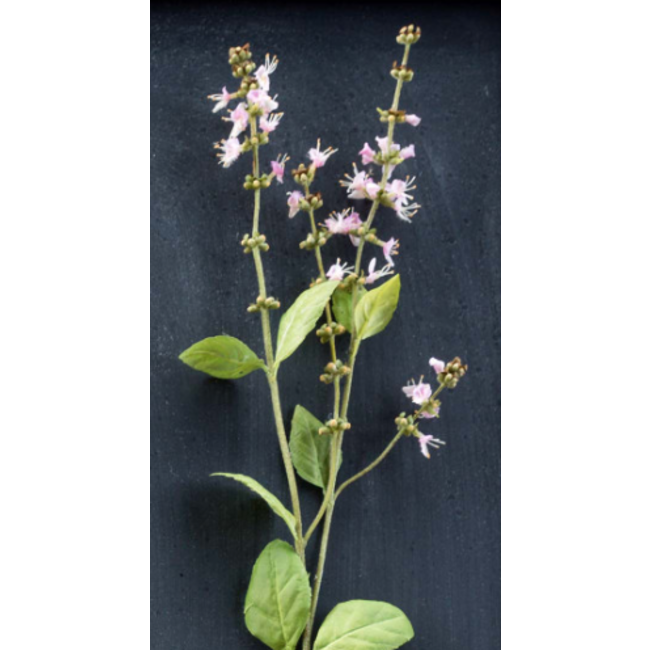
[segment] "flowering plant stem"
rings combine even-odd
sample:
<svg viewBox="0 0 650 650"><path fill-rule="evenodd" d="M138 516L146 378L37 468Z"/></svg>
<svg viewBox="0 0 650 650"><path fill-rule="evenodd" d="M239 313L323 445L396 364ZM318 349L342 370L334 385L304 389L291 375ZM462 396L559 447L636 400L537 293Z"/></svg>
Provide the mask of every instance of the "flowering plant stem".
<svg viewBox="0 0 650 650"><path fill-rule="evenodd" d="M302 520L299 496L296 478L283 419L274 355L269 313L267 309L261 309L260 313L266 359L268 368L267 375L271 396L275 425L290 492L293 513L296 521L295 540L295 548L304 565L305 557L302 529ZM255 266L260 298L267 299L266 285L262 258L259 247L255 247L252 251ZM253 237L259 236L259 226L261 195L261 189L257 188L254 193ZM253 176L257 177L259 173L259 145L253 144ZM256 117L250 117L250 133L253 140L257 134Z"/></svg>
<svg viewBox="0 0 650 650"><path fill-rule="evenodd" d="M338 459L343 445L344 431L334 435L331 443L332 451L330 455L329 484L323 503L315 521L316 525L325 510L325 515L317 568L314 580L310 614L303 638L303 650L311 650L311 638L325 566L336 497L343 490L341 489L335 494ZM353 317L348 364L350 371L347 375L340 416L347 420L356 358L361 341L357 337L355 322ZM381 462L401 437L400 432L378 460L363 471L345 483L342 488L360 478ZM362 237L357 250L354 272L358 277L361 271L363 251L365 242ZM398 110L400 96L404 81L400 77L397 81L391 108L394 112ZM372 203L365 226L370 229L380 203L379 197ZM383 171L380 186L382 193L385 189L390 173L390 162L383 164ZM387 136L388 138L387 151L390 151L394 136L395 124L394 118L388 122ZM354 313L358 300L358 286L355 282L352 293L352 313ZM324 269L318 245L315 249L321 277L324 277ZM411 45L406 43L401 66L407 65ZM312 229L315 235L316 227L313 211L310 211ZM313 523L307 534L307 540L313 531ZM337 360L335 350L333 360ZM338 417L340 413L335 413L334 418Z"/></svg>
<svg viewBox="0 0 650 650"><path fill-rule="evenodd" d="M240 81L239 90L211 95L217 113L235 99L241 100L224 120L232 124L229 137L215 144L221 164L226 169L244 153L252 153L252 173L245 176L244 189L254 191L252 236L245 234L240 245L253 257L259 294L247 312L260 312L264 349L260 356L236 337L221 335L202 339L183 352L180 357L187 365L220 379L237 379L258 370L265 371L270 391L275 426L291 498L291 511L272 493L250 476L221 471L212 475L239 481L260 496L288 527L293 537L294 547L279 538L269 543L255 561L243 611L248 631L273 650L295 650L302 638L302 650L310 650L336 500L348 486L367 475L386 458L403 436L417 440L421 454L430 459L429 447L438 449L446 443L418 429L424 421L439 417L440 402L434 398L445 388L454 388L468 369L458 357L447 363L433 357L429 361L440 385L436 392L422 378L402 387L402 392L420 407L409 415L403 412L395 419L397 434L375 460L337 487L337 478L345 432L353 426L348 420L354 372L361 342L387 328L398 305L401 282L399 274L371 290L369 286L392 274L399 243L395 238L380 239L372 227L380 205L391 208L400 220L410 221L421 206L412 201L413 179L390 178L397 167L415 155L414 144L404 147L394 141L396 123L417 126L422 118L398 109L403 84L412 80L414 72L407 66L411 45L420 39L420 29L412 25L401 28L396 40L405 47L400 67L395 62L390 75L397 81L390 110L379 109L380 121L388 123L386 137L375 137L380 150L376 152L366 143L359 153L363 166L373 164L382 170L379 182L374 182L371 171L357 170L340 182L351 199L371 201L366 221L349 208L317 224L315 213L323 204L321 193L309 191L318 171L338 149L316 147L309 150L310 167L301 164L290 173L303 191L288 192L289 219L301 212L309 214L310 232L299 247L314 251L318 277L281 316L274 347L269 311L280 307L279 301L267 293L262 254L270 249L265 236L260 233L261 192L274 180L283 185L287 155L283 154L270 163L271 173L261 171L259 146L266 145L282 118L276 96L269 95L270 78L279 60L267 54L263 66L254 64L249 44L228 50L233 76ZM338 604L325 619L314 643L316 648L363 647L372 650L394 650L413 638L413 628L403 611L383 601L353 600ZM312 332L329 348L330 361L319 378L325 384L333 383L333 414L325 423L297 404L292 419L290 442L284 424L278 381L278 368ZM326 272L321 249L333 234L348 235L357 248L354 266L338 260ZM323 500L311 524L304 531L296 474L323 491ZM322 531L316 569L311 587L304 550L322 522ZM362 270L365 243L380 247L387 263L382 269L376 269L376 257ZM350 335L346 362L337 355L337 340L347 331ZM316 326L325 312L326 325Z"/></svg>

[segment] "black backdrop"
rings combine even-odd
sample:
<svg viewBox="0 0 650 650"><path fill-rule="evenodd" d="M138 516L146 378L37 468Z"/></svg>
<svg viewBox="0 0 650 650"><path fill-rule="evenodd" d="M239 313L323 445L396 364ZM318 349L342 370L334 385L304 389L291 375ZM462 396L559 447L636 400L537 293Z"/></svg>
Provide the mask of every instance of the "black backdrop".
<svg viewBox="0 0 650 650"><path fill-rule="evenodd" d="M455 392L444 396L442 418L423 428L448 441L448 446L425 461L413 440L402 441L382 467L345 493L337 507L318 621L338 602L356 598L387 600L406 611L417 633L409 647L421 650L493 650L499 647L499 240L500 42L498 8L459 3L390 9L376 5L178 4L153 6L151 39L152 345L152 466L151 471L152 647L157 650L260 649L264 647L246 632L241 609L253 562L268 540L285 536L284 526L259 498L237 484L207 477L213 471L241 472L253 476L288 503L288 495L271 418L270 401L262 372L232 383L212 380L183 366L176 356L194 341L220 333L235 334L261 353L260 323L244 309L256 295L253 261L242 254L238 241L251 225L252 194L240 188L249 157L226 170L217 167L211 144L226 135L228 126L212 113L206 95L234 86L226 59L228 47L250 41L258 62L268 50L282 59L271 83L286 116L263 157L289 151L296 165L318 138L340 149L317 179L327 211L348 205L338 181L364 143L382 132L374 108L389 106L394 84L387 71L402 50L393 40L400 25L413 21L422 26L423 38L411 51L416 80L406 86L400 106L424 118L419 128L399 127L398 141L415 143L417 158L404 165L418 178L417 200L423 207L410 226L383 210L378 221L380 232L402 241L397 264L403 286L399 308L387 331L362 345L350 414L355 430L347 437L342 477L372 461L393 435L395 414L408 406L399 389L409 378L426 372L429 355L447 359L457 354L469 363L470 372ZM262 229L273 246L265 259L271 293L289 305L314 273L313 256L297 249L308 228L303 217L287 220L284 188L275 186L263 193ZM298 402L324 419L330 407L330 390L316 379L327 355L314 336L282 368L280 380L286 422ZM350 246L343 238L323 249L327 260L352 257ZM318 506L318 492L303 484L303 510L312 515Z"/></svg>

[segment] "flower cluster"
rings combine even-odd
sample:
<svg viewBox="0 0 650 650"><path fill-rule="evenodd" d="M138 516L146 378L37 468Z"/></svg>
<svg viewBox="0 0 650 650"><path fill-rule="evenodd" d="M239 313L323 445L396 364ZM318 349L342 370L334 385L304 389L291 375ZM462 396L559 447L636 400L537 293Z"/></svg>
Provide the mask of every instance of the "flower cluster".
<svg viewBox="0 0 650 650"><path fill-rule="evenodd" d="M229 48L229 60L233 76L240 79L240 88L232 93L224 86L221 92L207 97L216 103L212 111L216 113L228 107L231 102L240 100L233 109L228 109L228 116L222 119L232 125L228 137L214 144L218 152L219 163L228 168L239 158L242 153L250 150L259 145L267 144L269 134L276 130L284 114L276 112L279 106L276 96L270 96L270 75L277 69L278 59L267 54L263 65L257 67L253 61L249 44L239 47ZM271 163L271 173L266 177L269 181L275 178L279 183L283 182L284 170L288 157L282 156ZM269 186L265 183L256 186L252 180L248 189L258 189ZM250 135L240 142L240 136L250 129ZM259 118L259 133L257 129L257 118Z"/></svg>
<svg viewBox="0 0 650 650"><path fill-rule="evenodd" d="M439 417L441 402L435 398L444 388L451 388L456 386L459 379L467 372L467 365L463 365L458 357L448 363L431 356L429 364L437 376L439 387L434 393L430 384L423 381L422 376L417 384L413 380L402 388L403 393L415 404L419 407L415 413L407 419L403 413L395 420L404 435L411 435L418 439L422 453L425 457L430 458L428 447L439 448L444 442L429 435L424 435L418 430L417 419L431 419Z"/></svg>

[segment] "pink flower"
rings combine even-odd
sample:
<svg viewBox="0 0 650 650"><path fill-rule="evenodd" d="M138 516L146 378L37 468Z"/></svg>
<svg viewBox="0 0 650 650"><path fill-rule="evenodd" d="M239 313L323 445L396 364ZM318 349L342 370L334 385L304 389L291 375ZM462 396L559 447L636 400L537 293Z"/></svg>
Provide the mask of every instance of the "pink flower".
<svg viewBox="0 0 650 650"><path fill-rule="evenodd" d="M290 209L289 212L289 218L293 218L299 211L300 209L299 205L301 200L304 196L301 192L296 190L292 192L287 193L289 197L287 203Z"/></svg>
<svg viewBox="0 0 650 650"><path fill-rule="evenodd" d="M258 68L255 72L254 75L261 89L268 91L270 87L270 80L269 75L275 71L279 61L275 55L271 61L269 54L266 54L265 63Z"/></svg>
<svg viewBox="0 0 650 650"><path fill-rule="evenodd" d="M421 121L420 117L414 114L409 114L405 116L405 121L409 124L415 127L419 125Z"/></svg>
<svg viewBox="0 0 650 650"><path fill-rule="evenodd" d="M352 199L366 199L366 184L370 179L365 171L359 172L355 164L353 163L354 176L347 174L345 176L345 180L340 181L341 186L346 187L348 197Z"/></svg>
<svg viewBox="0 0 650 650"><path fill-rule="evenodd" d="M263 132L268 133L272 132L278 127L279 123L283 116L283 113L277 113L266 116L266 115L261 117L259 122L260 128Z"/></svg>
<svg viewBox="0 0 650 650"><path fill-rule="evenodd" d="M330 267L326 275L330 280L342 281L345 275L351 273L353 267L344 263L341 266L341 261L339 257L336 263Z"/></svg>
<svg viewBox="0 0 650 650"><path fill-rule="evenodd" d="M390 266L386 265L381 269L377 271L375 270L377 259L373 258L369 264L368 269L368 273L365 279L365 284L372 284L382 277L393 274Z"/></svg>
<svg viewBox="0 0 650 650"><path fill-rule="evenodd" d="M309 150L308 155L312 163L314 168L320 168L324 166L330 156L339 150L328 147L325 151L320 151L320 138L317 142L317 147Z"/></svg>
<svg viewBox="0 0 650 650"><path fill-rule="evenodd" d="M227 91L226 87L223 87L221 93L219 94L208 95L208 99L217 102L212 110L213 114L218 112L227 106L236 93L231 94Z"/></svg>
<svg viewBox="0 0 650 650"><path fill-rule="evenodd" d="M367 165L373 162L375 157L376 153L366 142L363 148L359 152L359 154L362 158L362 164Z"/></svg>
<svg viewBox="0 0 650 650"><path fill-rule="evenodd" d="M416 405L421 405L431 397L432 391L430 384L422 382L422 377L418 384L409 384L402 389L405 395L411 399Z"/></svg>
<svg viewBox="0 0 650 650"><path fill-rule="evenodd" d="M430 357L429 363L432 368L436 374L437 374L441 373L444 369L446 365L447 364L443 361L439 360L434 357Z"/></svg>
<svg viewBox="0 0 650 650"><path fill-rule="evenodd" d="M413 143L400 151L400 157L404 160L410 159L415 157L415 152Z"/></svg>
<svg viewBox="0 0 650 650"><path fill-rule="evenodd" d="M399 246L399 242L394 238L392 238L383 244L382 250L385 258L388 264L391 268L394 266L394 262L391 257L398 254L397 249Z"/></svg>
<svg viewBox="0 0 650 650"><path fill-rule="evenodd" d="M409 222L413 217L419 210L421 206L417 203L413 203L409 205L397 206L395 208L396 215L402 220Z"/></svg>
<svg viewBox="0 0 650 650"><path fill-rule="evenodd" d="M441 446L446 444L444 441L437 439L430 435L424 435L418 432L416 435L418 442L420 446L421 453L428 459L430 459L430 453L428 447L439 449Z"/></svg>
<svg viewBox="0 0 650 650"><path fill-rule="evenodd" d="M214 145L216 148L221 149L222 153L216 155L219 159L220 157L219 164L221 164L226 168L230 166L241 154L241 145L236 137L231 137Z"/></svg>
<svg viewBox="0 0 650 650"><path fill-rule="evenodd" d="M381 188L379 184L375 183L372 179L368 179L366 183L365 190L368 198L373 200L377 197L378 193Z"/></svg>
<svg viewBox="0 0 650 650"><path fill-rule="evenodd" d="M272 99L264 89L256 89L248 92L247 95L247 99L250 105L257 105L262 111L265 116L277 109L279 105L275 99L277 95Z"/></svg>
<svg viewBox="0 0 650 650"><path fill-rule="evenodd" d="M413 199L413 196L408 193L417 188L414 184L416 178L414 177L405 181L400 179L395 179L386 186L388 197L394 205L395 210L399 208Z"/></svg>
<svg viewBox="0 0 650 650"><path fill-rule="evenodd" d="M244 131L245 131L248 124L249 117L245 103L241 102L234 110L230 111L230 116L227 118L222 118L226 121L232 122L233 126L229 138L236 138Z"/></svg>
<svg viewBox="0 0 650 650"><path fill-rule="evenodd" d="M325 220L325 224L331 234L349 234L350 231L355 229L362 224L360 219L358 213L354 212L348 214L349 210L338 213L331 213L334 214Z"/></svg>
<svg viewBox="0 0 650 650"><path fill-rule="evenodd" d="M285 170L285 164L289 158L286 154L281 157L278 157L278 160L274 161L271 161L272 172L275 176L279 184L283 184L283 178Z"/></svg>
<svg viewBox="0 0 650 650"><path fill-rule="evenodd" d="M379 148L384 155L388 152L388 136L381 138L377 136L376 139ZM391 152L398 151L400 150L400 145L395 143L391 144Z"/></svg>

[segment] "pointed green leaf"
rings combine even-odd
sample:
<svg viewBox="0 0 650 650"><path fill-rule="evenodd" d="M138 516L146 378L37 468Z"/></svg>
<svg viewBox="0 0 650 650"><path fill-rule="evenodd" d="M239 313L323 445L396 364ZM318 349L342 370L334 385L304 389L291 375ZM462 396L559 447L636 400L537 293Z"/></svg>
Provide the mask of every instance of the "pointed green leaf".
<svg viewBox="0 0 650 650"><path fill-rule="evenodd" d="M267 545L255 563L245 603L245 619L246 625L251 634L274 650L293 650L298 642L308 620L311 600L311 592L308 575L299 557L293 548L285 542L277 540Z"/></svg>
<svg viewBox="0 0 650 650"><path fill-rule="evenodd" d="M388 603L377 601L353 600L337 605L326 618L320 629L315 642L314 650L394 650L414 638L414 631L408 619L400 609Z"/></svg>
<svg viewBox="0 0 650 650"><path fill-rule="evenodd" d="M355 321L357 333L359 340L366 339L382 331L388 324L392 318L398 303L400 290L400 276L396 275L379 287L365 294L358 303L355 310Z"/></svg>
<svg viewBox="0 0 650 650"><path fill-rule="evenodd" d="M350 333L352 330L352 293L342 289L337 289L332 296L332 303L335 319L337 323L342 324ZM368 291L360 284L358 288L357 300L360 300Z"/></svg>
<svg viewBox="0 0 650 650"><path fill-rule="evenodd" d="M220 472L211 474L211 476L218 476L230 478L243 484L263 498L272 510L285 521L295 539L296 522L294 515L283 505L281 501L259 483L250 477L240 474L224 473Z"/></svg>
<svg viewBox="0 0 650 650"><path fill-rule="evenodd" d="M276 350L276 365L291 355L314 328L317 321L321 315L331 295L338 285L337 281L327 281L314 286L302 293L282 317L279 326Z"/></svg>
<svg viewBox="0 0 650 650"><path fill-rule="evenodd" d="M245 344L236 338L229 336L222 335L204 339L196 343L182 353L179 358L190 367L221 379L233 379L242 377L257 369L266 367L263 361Z"/></svg>
<svg viewBox="0 0 650 650"><path fill-rule="evenodd" d="M295 409L291 427L290 447L293 463L299 475L305 480L325 490L329 479L330 449L332 437L328 435L319 435L318 429L325 426L304 407L297 405ZM342 454L339 454L338 464L340 468Z"/></svg>

